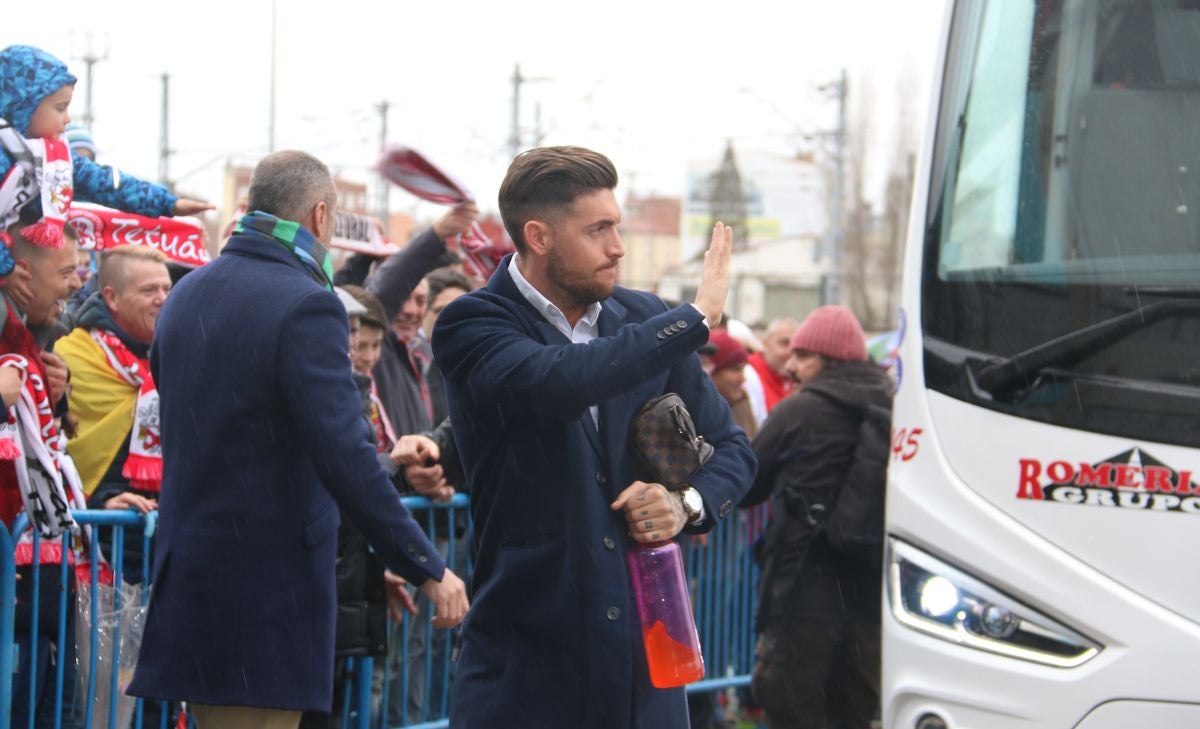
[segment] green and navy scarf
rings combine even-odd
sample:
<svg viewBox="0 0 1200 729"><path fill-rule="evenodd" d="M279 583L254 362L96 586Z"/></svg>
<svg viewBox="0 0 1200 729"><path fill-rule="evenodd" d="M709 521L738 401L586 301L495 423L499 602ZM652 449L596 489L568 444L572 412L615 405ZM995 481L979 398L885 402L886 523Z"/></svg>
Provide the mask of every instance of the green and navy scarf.
<svg viewBox="0 0 1200 729"><path fill-rule="evenodd" d="M332 292L333 288L332 280L334 275L331 261L327 250L308 230L295 221L285 220L261 211L253 211L242 216L238 221L233 232L266 237L275 241L291 252L309 271L310 275L320 284Z"/></svg>

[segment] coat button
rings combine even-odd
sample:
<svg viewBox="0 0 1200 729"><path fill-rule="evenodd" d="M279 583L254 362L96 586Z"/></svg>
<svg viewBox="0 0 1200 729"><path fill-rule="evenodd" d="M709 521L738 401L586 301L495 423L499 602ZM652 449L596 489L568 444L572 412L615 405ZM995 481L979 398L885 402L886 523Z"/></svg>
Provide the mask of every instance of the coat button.
<svg viewBox="0 0 1200 729"><path fill-rule="evenodd" d="M656 337L661 340L665 339L667 335L665 331L660 331L656 333Z"/></svg>
<svg viewBox="0 0 1200 729"><path fill-rule="evenodd" d="M726 500L719 508L718 513L719 518L724 518L731 511L733 507L731 501Z"/></svg>
<svg viewBox="0 0 1200 729"><path fill-rule="evenodd" d="M415 543L409 543L406 547L407 554L414 555L418 552Z"/></svg>
<svg viewBox="0 0 1200 729"><path fill-rule="evenodd" d="M680 329L685 329L688 327L688 323L684 320L679 320L674 324Z"/></svg>
<svg viewBox="0 0 1200 729"><path fill-rule="evenodd" d="M423 564L428 562L428 558L426 555L422 554L417 557L418 562Z"/></svg>
<svg viewBox="0 0 1200 729"><path fill-rule="evenodd" d="M602 485L606 483L607 479L603 473L598 471L595 475L597 482Z"/></svg>
<svg viewBox="0 0 1200 729"><path fill-rule="evenodd" d="M603 539L603 543L606 549L611 550L615 549L615 542L612 537L606 535Z"/></svg>
<svg viewBox="0 0 1200 729"><path fill-rule="evenodd" d="M615 606L610 606L606 611L606 618L610 621L614 621L618 620L621 616L621 612L620 608Z"/></svg>
<svg viewBox="0 0 1200 729"><path fill-rule="evenodd" d="M672 324L666 328L671 333L676 333L679 331L679 327L675 324Z"/></svg>

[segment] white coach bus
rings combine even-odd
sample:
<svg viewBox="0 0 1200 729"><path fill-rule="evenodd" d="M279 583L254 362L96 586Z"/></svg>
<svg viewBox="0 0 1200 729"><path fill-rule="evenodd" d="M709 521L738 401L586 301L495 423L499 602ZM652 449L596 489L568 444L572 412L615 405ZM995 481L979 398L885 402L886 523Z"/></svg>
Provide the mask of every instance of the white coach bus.
<svg viewBox="0 0 1200 729"><path fill-rule="evenodd" d="M938 85L918 175L905 266L904 315L886 516L887 563L883 621L883 718L886 729L998 728L1169 729L1200 726L1200 0L958 0L948 4Z"/></svg>

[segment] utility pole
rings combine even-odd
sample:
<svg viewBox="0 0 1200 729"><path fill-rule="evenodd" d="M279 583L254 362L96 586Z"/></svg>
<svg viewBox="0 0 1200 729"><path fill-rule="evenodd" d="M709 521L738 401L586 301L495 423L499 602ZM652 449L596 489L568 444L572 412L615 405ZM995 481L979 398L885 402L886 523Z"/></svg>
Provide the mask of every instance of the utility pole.
<svg viewBox="0 0 1200 729"><path fill-rule="evenodd" d="M161 77L161 117L159 163L159 181L170 189L172 186L169 180L169 174L168 165L171 152L168 139L169 123L169 74L163 73Z"/></svg>
<svg viewBox="0 0 1200 729"><path fill-rule="evenodd" d="M83 124L91 130L94 120L92 100L93 96L93 66L100 61L106 60L108 56L107 48L102 52L97 52L93 46L93 35L89 30L85 35L85 44L84 53L81 59L85 65L85 99L83 119Z"/></svg>
<svg viewBox="0 0 1200 729"><path fill-rule="evenodd" d="M389 203L389 181L380 173L377 183L377 215L385 227L388 225ZM389 102L383 99L377 106L380 116L380 139L379 143L380 155L385 151L387 143L387 134Z"/></svg>
<svg viewBox="0 0 1200 729"><path fill-rule="evenodd" d="M520 88L524 83L551 80L546 77L526 77L522 75L518 64L514 64L514 70L511 79L513 90L511 112L511 130L509 140L509 147L510 157L514 157L522 151L522 145L520 122ZM538 110L538 128L536 132L537 143L540 144L542 137L540 126L540 104Z"/></svg>
<svg viewBox="0 0 1200 729"><path fill-rule="evenodd" d="M520 104L520 87L524 80L520 71L519 64L514 64L514 70L511 78L512 86L511 125L511 131L509 141L509 148L510 158L514 158L521 150L520 127L519 128L520 118L519 112Z"/></svg>
<svg viewBox="0 0 1200 729"><path fill-rule="evenodd" d="M271 5L270 34L270 52L269 105L268 138L268 154L273 153L275 148L276 87L276 74L277 6L276 0L272 0Z"/></svg>
<svg viewBox="0 0 1200 729"><path fill-rule="evenodd" d="M827 289L828 303L835 304L843 304L845 274L844 267L845 225L845 212L844 208L847 122L846 118L847 78L844 68L836 84L836 91L838 107L837 127L835 133L835 182L833 210L831 247L832 273Z"/></svg>

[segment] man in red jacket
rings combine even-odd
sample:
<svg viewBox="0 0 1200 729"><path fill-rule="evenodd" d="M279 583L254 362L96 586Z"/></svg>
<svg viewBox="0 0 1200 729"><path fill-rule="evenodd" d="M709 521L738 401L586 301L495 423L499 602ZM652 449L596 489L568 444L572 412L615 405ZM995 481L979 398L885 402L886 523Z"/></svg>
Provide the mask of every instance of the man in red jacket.
<svg viewBox="0 0 1200 729"><path fill-rule="evenodd" d="M763 339L763 350L754 353L749 357L745 371L746 379L744 386L759 426L776 404L793 391L794 383L784 370L790 353L790 341L799 324L795 319L781 318L771 322Z"/></svg>
<svg viewBox="0 0 1200 729"><path fill-rule="evenodd" d="M27 361L30 373L38 376L28 384L32 392L36 382L45 383L39 395L45 398L51 411L65 392L68 368L60 357L44 350L44 343L37 335L46 327L53 324L62 312L62 302L81 286L75 267L77 246L72 228L65 226L64 246L56 249L34 245L19 233L20 223L10 229L15 268L28 273L33 297L22 305L5 294L0 300L0 340L1 354L19 355ZM0 469L0 516L9 526L22 507L15 471L8 461ZM35 394L35 402L42 399Z"/></svg>

